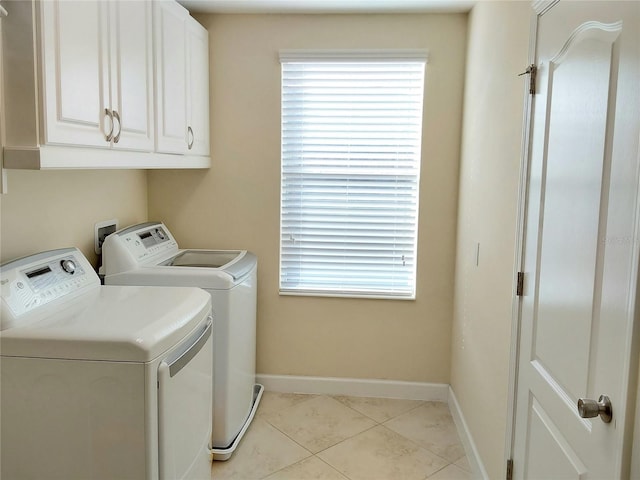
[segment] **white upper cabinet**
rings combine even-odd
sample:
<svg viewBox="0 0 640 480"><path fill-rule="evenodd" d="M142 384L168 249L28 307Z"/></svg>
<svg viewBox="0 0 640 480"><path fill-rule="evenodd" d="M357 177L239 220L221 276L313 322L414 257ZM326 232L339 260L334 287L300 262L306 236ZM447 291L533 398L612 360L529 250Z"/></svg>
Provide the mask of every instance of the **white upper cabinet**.
<svg viewBox="0 0 640 480"><path fill-rule="evenodd" d="M114 133L113 147L134 150L153 151L155 147L154 135L153 56L152 10L150 2L121 0L112 3L110 19L111 41L111 98L110 103L114 116L119 116L121 129Z"/></svg>
<svg viewBox="0 0 640 480"><path fill-rule="evenodd" d="M155 42L156 48L157 150L166 153L187 153L193 155L209 156L209 87L208 32L188 14L186 10L174 2L161 0L154 3Z"/></svg>
<svg viewBox="0 0 640 480"><path fill-rule="evenodd" d="M193 64L187 52L187 25L194 21L186 10L173 1L125 0L48 0L9 2L9 15L3 32L4 48L9 52L4 61L4 81L6 92L6 133L5 166L11 168L209 168L208 150L198 148L197 155L189 149L187 68L208 71L208 57L205 65ZM167 59L154 70L154 58ZM162 4L162 8L154 9L154 3ZM180 153L181 157L164 153ZM208 93L208 86L199 88Z"/></svg>
<svg viewBox="0 0 640 480"><path fill-rule="evenodd" d="M146 1L113 0L109 1L55 1L41 2L42 35L45 101L44 143L120 148L131 150L154 151L153 127L152 27L151 4Z"/></svg>
<svg viewBox="0 0 640 480"><path fill-rule="evenodd" d="M187 23L187 46L188 50L187 81L188 90L187 94L188 146L190 153L198 155L209 155L210 151L209 140L209 64L208 33L204 27L191 18Z"/></svg>
<svg viewBox="0 0 640 480"><path fill-rule="evenodd" d="M109 102L108 4L102 2L56 1L41 2L43 90L44 96L43 135L42 144L67 144L103 147L109 147L104 132L110 128L104 114ZM13 10L8 20L12 20Z"/></svg>
<svg viewBox="0 0 640 480"><path fill-rule="evenodd" d="M157 150L166 153L185 153L187 149L187 115L186 108L187 90L186 77L187 61L186 54L187 50L186 21L189 17L188 11L175 2L162 0L154 2L154 12L156 59L157 137Z"/></svg>

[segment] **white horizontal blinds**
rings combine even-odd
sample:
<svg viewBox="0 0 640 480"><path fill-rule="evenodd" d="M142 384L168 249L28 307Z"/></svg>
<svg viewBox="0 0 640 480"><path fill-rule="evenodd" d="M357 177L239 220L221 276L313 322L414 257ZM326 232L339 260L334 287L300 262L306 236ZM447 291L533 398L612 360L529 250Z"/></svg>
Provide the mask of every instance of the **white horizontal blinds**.
<svg viewBox="0 0 640 480"><path fill-rule="evenodd" d="M281 266L280 287L282 292L303 293L413 297L415 289L417 220L425 58L394 58L386 53L377 57L373 55L335 58L332 54L316 55L305 59L295 55L282 55L282 135Z"/></svg>

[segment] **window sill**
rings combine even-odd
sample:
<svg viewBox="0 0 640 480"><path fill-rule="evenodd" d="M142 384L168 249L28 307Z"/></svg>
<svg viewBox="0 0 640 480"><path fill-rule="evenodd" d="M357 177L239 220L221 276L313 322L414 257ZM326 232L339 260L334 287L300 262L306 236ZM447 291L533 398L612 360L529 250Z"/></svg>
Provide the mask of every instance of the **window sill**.
<svg viewBox="0 0 640 480"><path fill-rule="evenodd" d="M343 298L371 299L380 300L416 300L415 293L409 294L370 293L350 292L319 291L309 290L287 290L279 289L279 296L293 296L316 297Z"/></svg>

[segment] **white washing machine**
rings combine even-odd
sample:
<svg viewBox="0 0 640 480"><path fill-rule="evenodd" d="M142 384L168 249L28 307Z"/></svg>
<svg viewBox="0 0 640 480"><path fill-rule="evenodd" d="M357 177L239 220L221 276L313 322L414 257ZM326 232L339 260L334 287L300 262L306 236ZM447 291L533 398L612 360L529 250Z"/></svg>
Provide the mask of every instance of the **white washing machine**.
<svg viewBox="0 0 640 480"><path fill-rule="evenodd" d="M8 479L194 479L210 478L210 456L209 451L211 404L212 321L210 311L210 296L197 288L169 288L101 286L97 275L80 251L71 248L46 252L0 265L0 330L1 376L0 477Z"/></svg>
<svg viewBox="0 0 640 480"><path fill-rule="evenodd" d="M227 460L236 448L253 418L263 391L262 386L255 383L257 260L254 254L243 250L191 250L180 249L175 239L164 224L157 222L150 222L126 228L107 236L102 247L105 283L113 285L143 285L194 286L202 288L211 294L215 333L214 344L214 382L212 444L212 455L215 460Z"/></svg>

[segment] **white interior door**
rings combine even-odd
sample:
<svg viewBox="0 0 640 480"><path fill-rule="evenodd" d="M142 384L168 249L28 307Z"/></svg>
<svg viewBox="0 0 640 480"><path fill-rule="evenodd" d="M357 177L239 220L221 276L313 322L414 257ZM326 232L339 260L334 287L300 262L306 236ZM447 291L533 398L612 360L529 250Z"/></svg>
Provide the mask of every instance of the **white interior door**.
<svg viewBox="0 0 640 480"><path fill-rule="evenodd" d="M638 208L640 109L640 2L562 2L539 15L536 45L537 89L533 102L524 255L525 283L521 302L520 335L513 455L514 478L541 479L613 479L628 476L629 459L623 448L629 427L625 412L632 409L627 397L629 381L635 370L633 325L640 239L638 235ZM596 399L606 394L612 402L612 421L606 424L601 417L581 418L577 406L578 399Z"/></svg>

